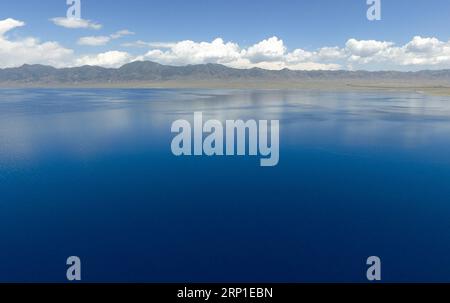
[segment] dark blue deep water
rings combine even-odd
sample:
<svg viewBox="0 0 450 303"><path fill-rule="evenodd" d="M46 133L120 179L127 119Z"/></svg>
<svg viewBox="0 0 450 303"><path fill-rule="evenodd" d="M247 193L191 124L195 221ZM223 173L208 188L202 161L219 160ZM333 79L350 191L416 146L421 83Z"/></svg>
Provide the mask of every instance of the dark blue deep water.
<svg viewBox="0 0 450 303"><path fill-rule="evenodd" d="M64 282L66 278L66 258L73 255L81 257L83 282L357 282L366 280L366 258L376 255L382 258L382 277L384 282L450 282L450 97L429 96L418 93L386 92L357 92L204 90L0 90L0 282ZM172 121L182 118L191 120L195 111L202 111L205 119L280 119L280 162L277 167L263 168L256 157L174 157L170 151Z"/></svg>

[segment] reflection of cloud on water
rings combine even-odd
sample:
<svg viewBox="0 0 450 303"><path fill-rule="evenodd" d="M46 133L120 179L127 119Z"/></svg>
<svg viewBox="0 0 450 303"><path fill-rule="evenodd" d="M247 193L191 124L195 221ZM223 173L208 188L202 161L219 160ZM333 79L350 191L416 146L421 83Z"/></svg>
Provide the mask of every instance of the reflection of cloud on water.
<svg viewBox="0 0 450 303"><path fill-rule="evenodd" d="M84 90L7 90L0 97L0 162L31 160L50 156L84 159L122 151L131 152L139 148L146 149L160 145L162 150L168 150L170 139L170 126L173 121L179 119L191 120L194 112L203 112L204 119L216 119L222 122L229 120L281 120L281 146L325 146L384 148L402 149L407 152L416 149L426 149L428 145L441 144L448 148L447 139L450 135L450 99L446 97L433 97L421 94L380 92L324 92L316 90L137 90Z"/></svg>
<svg viewBox="0 0 450 303"><path fill-rule="evenodd" d="M5 162L16 161L22 159L29 158L33 153L33 145L32 138L33 140L32 131L34 127L28 119L6 119L2 117L0 120L0 165Z"/></svg>
<svg viewBox="0 0 450 303"><path fill-rule="evenodd" d="M25 116L17 116L13 118L4 118L0 119L0 157L3 159L23 158L32 159L47 152L58 151L72 156L81 157L92 155L108 147L108 145L114 145L115 138L126 132L130 125L130 115L128 110L115 110L75 113L65 113L45 115Z"/></svg>

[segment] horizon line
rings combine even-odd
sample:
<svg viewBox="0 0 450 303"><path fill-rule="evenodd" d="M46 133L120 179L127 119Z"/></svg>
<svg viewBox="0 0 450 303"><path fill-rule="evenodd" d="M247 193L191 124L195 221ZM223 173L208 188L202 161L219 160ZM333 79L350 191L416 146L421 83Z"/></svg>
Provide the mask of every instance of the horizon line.
<svg viewBox="0 0 450 303"><path fill-rule="evenodd" d="M162 66L169 67L179 68L195 66L206 66L210 65L215 66L220 66L229 69L242 71L251 70L259 70L271 72L280 72L284 71L301 72L345 72L354 73L358 72L375 73L389 72L402 73L406 74L407 73L435 72L444 71L450 71L450 68L438 69L425 69L414 71L388 70L368 70L360 69L356 70L340 69L313 69L309 70L305 69L291 69L286 67L282 69L266 69L258 67L244 68L229 67L223 64L217 63L188 64L184 65L174 65L162 64L154 61L148 60L138 60L121 65L118 67L105 67L98 65L84 65L68 67L56 67L51 65L45 64L41 64L37 63L35 64L25 63L19 66L11 67L0 68L0 71L15 69L18 69L31 66L31 67L35 66L48 67L52 68L56 70L63 70L87 67L93 67L102 69L107 70L118 70L128 65L139 63L151 63Z"/></svg>

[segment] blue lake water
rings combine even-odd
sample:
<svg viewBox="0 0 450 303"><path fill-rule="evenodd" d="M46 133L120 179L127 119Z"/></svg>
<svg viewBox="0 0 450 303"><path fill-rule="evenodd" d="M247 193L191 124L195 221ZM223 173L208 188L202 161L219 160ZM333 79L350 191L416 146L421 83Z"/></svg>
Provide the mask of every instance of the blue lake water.
<svg viewBox="0 0 450 303"><path fill-rule="evenodd" d="M82 259L82 277L84 282L357 282L366 280L366 258L378 255L382 261L382 277L384 282L450 282L450 97L430 96L417 93L387 92L339 92L264 90L56 90L31 89L27 90L0 90L0 282L64 282L66 278L66 258L75 255ZM192 119L194 111L202 111L205 119L231 119L280 120L280 161L277 167L260 167L258 157L174 157L170 151L172 121L179 119Z"/></svg>

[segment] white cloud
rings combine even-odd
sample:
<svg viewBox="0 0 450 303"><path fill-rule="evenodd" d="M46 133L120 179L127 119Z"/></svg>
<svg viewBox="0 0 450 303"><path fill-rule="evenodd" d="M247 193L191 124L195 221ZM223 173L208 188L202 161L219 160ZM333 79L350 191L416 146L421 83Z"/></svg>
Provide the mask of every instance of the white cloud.
<svg viewBox="0 0 450 303"><path fill-rule="evenodd" d="M151 60L162 64L177 65L215 63L237 68L251 68L256 67L270 69L331 70L341 69L396 70L444 69L450 68L450 41L442 41L435 37L426 37L416 36L402 46L389 41L365 40L350 39L341 47L336 46L330 47L326 46L315 50L308 50L299 48L290 50L279 37L271 37L244 48L234 42L227 42L219 37L210 42L198 42L187 40L176 42L145 42L140 40L126 45L149 48L142 54L132 55L126 51L112 50L100 53L84 54L77 54L74 50L66 48L55 41L42 42L36 37L22 37L18 35L9 36L10 31L25 26L25 22L10 18L0 21L0 68L19 66L23 64L44 64L59 67L68 67L86 65L95 65L107 67L117 67L136 60ZM93 36L80 38L78 43L84 45L104 45L111 41L133 33L127 30L122 30L107 36Z"/></svg>
<svg viewBox="0 0 450 303"><path fill-rule="evenodd" d="M431 69L443 69L450 68L450 41L446 42L441 41L433 37L424 37L416 36L409 42L402 46L397 46L391 42L369 41L359 41L351 38L347 44L347 51L349 56L346 61L358 64L358 68L375 70L374 69L408 70Z"/></svg>
<svg viewBox="0 0 450 303"><path fill-rule="evenodd" d="M128 35L133 35L134 33L128 30L122 30L108 36L89 36L80 38L77 43L80 45L93 46L100 46L105 45L112 40L118 39Z"/></svg>
<svg viewBox="0 0 450 303"><path fill-rule="evenodd" d="M317 53L313 55L315 55L316 59L321 60L336 60L340 59L345 58L346 55L345 50L341 49L338 47L324 47L320 49L319 49Z"/></svg>
<svg viewBox="0 0 450 303"><path fill-rule="evenodd" d="M171 48L175 46L176 44L177 43L163 42L147 42L140 40L132 42L122 44L123 47L129 47L148 48L163 48L163 49L167 48Z"/></svg>
<svg viewBox="0 0 450 303"><path fill-rule="evenodd" d="M0 21L0 37L3 37L4 34L9 31L15 28L25 26L25 23L21 21L20 21L10 18L3 20Z"/></svg>
<svg viewBox="0 0 450 303"><path fill-rule="evenodd" d="M127 52L115 51L110 51L94 55L86 55L76 59L75 64L77 66L89 65L93 66L112 67L119 67L125 64L130 62L133 58Z"/></svg>
<svg viewBox="0 0 450 303"><path fill-rule="evenodd" d="M74 51L63 47L57 42L41 42L37 39L32 37L20 38L13 40L9 39L4 35L16 28L24 26L24 22L13 19L0 20L0 59L0 68L15 67L25 64L40 64L49 65L57 67L67 67L87 65L95 65L107 67L117 67L129 62L134 58L126 52L115 51L111 51L99 54L76 56ZM128 34L129 32L122 31L115 33L121 35Z"/></svg>
<svg viewBox="0 0 450 303"><path fill-rule="evenodd" d="M390 42L384 42L372 40L363 40L349 39L346 44L347 49L352 55L360 57L368 57L373 56L382 51L387 49L394 44Z"/></svg>
<svg viewBox="0 0 450 303"><path fill-rule="evenodd" d="M331 69L329 70L344 69L393 70L412 70L450 68L450 42L443 42L436 38L431 38L416 36L409 42L401 47L392 42L386 41L349 39L343 47L324 47L311 51L300 49L289 50L281 39L272 37L245 48L241 48L238 44L231 42L224 42L220 37L211 42L196 42L188 40L167 44L154 45L142 42L137 44L151 48L145 55L137 57L141 60L151 60L163 64L178 65L212 63L217 63L238 68L249 68L256 67L268 69L281 69L286 68L293 69L316 70Z"/></svg>
<svg viewBox="0 0 450 303"><path fill-rule="evenodd" d="M130 35L134 35L135 33L126 29L124 30L122 30L118 31L110 36L113 39L118 39L122 37Z"/></svg>
<svg viewBox="0 0 450 303"><path fill-rule="evenodd" d="M162 63L176 65L195 64L214 63L227 64L239 59L241 56L240 50L238 45L231 42L225 43L220 37L210 42L202 42L198 43L190 40L181 41L170 46L165 47L166 50L157 49L151 50L143 56L143 59L150 60L154 60Z"/></svg>
<svg viewBox="0 0 450 303"><path fill-rule="evenodd" d="M83 37L79 39L77 43L80 45L93 46L100 46L105 45L112 39L108 36L86 36L88 37Z"/></svg>
<svg viewBox="0 0 450 303"><path fill-rule="evenodd" d="M243 50L238 44L231 42L225 42L220 37L210 42L196 42L189 40L182 41L175 43L151 43L139 42L136 46L147 46L153 48L144 55L137 58L139 60L151 60L162 64L177 65L195 64L216 63L237 68L249 68L256 67L273 70L286 68L299 69L336 69L340 68L340 64L324 63L312 61L317 54L301 50L295 50L291 53L287 53L287 48L282 40L276 37L271 37L247 48ZM335 54L339 51L333 50Z"/></svg>
<svg viewBox="0 0 450 303"><path fill-rule="evenodd" d="M13 40L8 39L5 35L8 32L16 28L24 26L24 22L9 18L5 20L0 21L0 68L19 66L25 64L45 64L60 67L64 66L66 61L71 60L74 51L63 47L58 42L45 42L41 43L38 39L32 37L20 38Z"/></svg>
<svg viewBox="0 0 450 303"><path fill-rule="evenodd" d="M442 50L441 49L444 45L444 43L440 41L436 38L423 38L419 36L415 36L411 42L410 42L406 45L406 49L411 52L426 53L432 53L438 51Z"/></svg>
<svg viewBox="0 0 450 303"><path fill-rule="evenodd" d="M93 29L98 30L102 28L102 25L89 20L82 19L76 18L57 17L55 18L50 19L55 25L71 29L81 29L79 28L88 29Z"/></svg>
<svg viewBox="0 0 450 303"><path fill-rule="evenodd" d="M269 62L280 61L284 56L287 50L287 49L284 45L283 40L281 40L276 37L272 37L262 41L248 48L244 53L244 57L249 59L251 63Z"/></svg>

